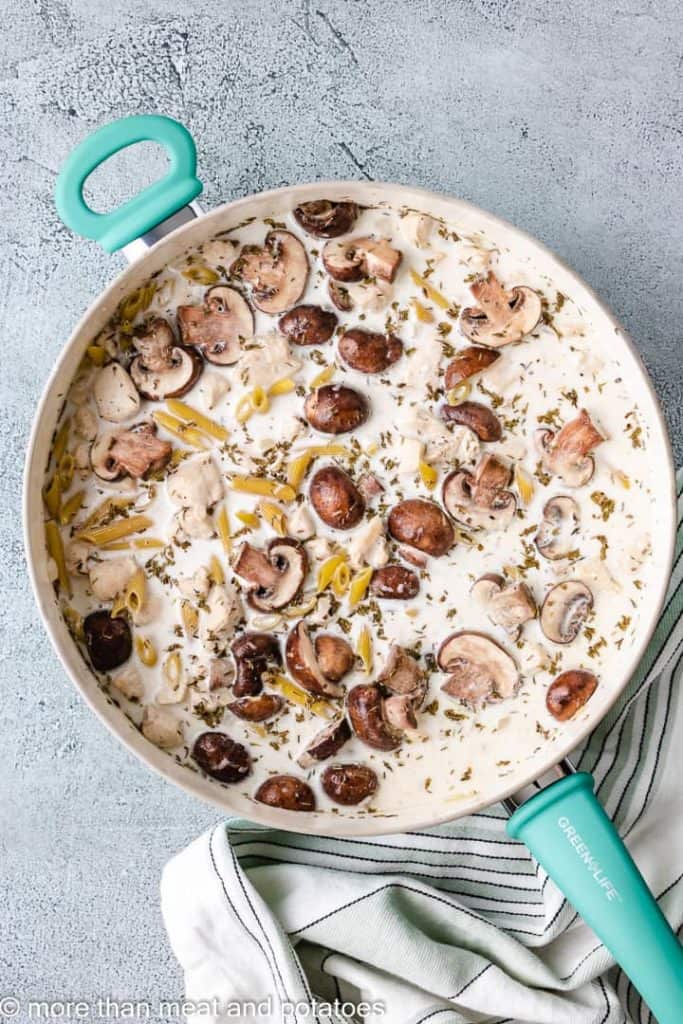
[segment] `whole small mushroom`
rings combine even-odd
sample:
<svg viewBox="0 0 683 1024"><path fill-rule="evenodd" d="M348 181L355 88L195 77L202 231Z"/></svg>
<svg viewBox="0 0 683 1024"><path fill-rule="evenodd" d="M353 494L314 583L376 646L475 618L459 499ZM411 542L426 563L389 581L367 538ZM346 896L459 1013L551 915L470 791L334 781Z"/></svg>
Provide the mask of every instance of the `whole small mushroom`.
<svg viewBox="0 0 683 1024"><path fill-rule="evenodd" d="M504 289L492 270L487 275L476 279L469 288L478 306L463 309L460 320L461 330L469 340L494 349L518 341L535 328L542 313L541 300L537 292L526 286L513 287L509 292Z"/></svg>
<svg viewBox="0 0 683 1024"><path fill-rule="evenodd" d="M351 739L352 733L347 719L343 717L330 723L314 737L312 741L307 745L296 760L302 768L309 768L322 761L328 759L338 753L345 743Z"/></svg>
<svg viewBox="0 0 683 1024"><path fill-rule="evenodd" d="M338 385L324 385L311 392L305 400L304 413L310 425L322 433L335 435L352 431L366 422L369 415L369 406L366 398L360 393L352 388Z"/></svg>
<svg viewBox="0 0 683 1024"><path fill-rule="evenodd" d="M317 470L310 481L309 498L316 513L325 524L335 529L348 530L357 525L362 518L365 510L365 503L357 487L348 475L337 466L330 465Z"/></svg>
<svg viewBox="0 0 683 1024"><path fill-rule="evenodd" d="M251 722L261 722L271 719L284 707L286 702L281 695L270 693L262 693L256 696L245 696L229 703L227 707L233 714L242 719Z"/></svg>
<svg viewBox="0 0 683 1024"><path fill-rule="evenodd" d="M419 578L415 572L403 566L397 565L388 565L374 570L369 585L369 591L375 597L388 600L410 600L418 595L420 587Z"/></svg>
<svg viewBox="0 0 683 1024"><path fill-rule="evenodd" d="M548 592L541 607L540 620L542 631L548 639L557 644L569 644L576 639L593 607L593 595L589 588L579 580L567 580L553 586Z"/></svg>
<svg viewBox="0 0 683 1024"><path fill-rule="evenodd" d="M299 224L307 233L319 238L332 238L346 233L351 230L358 215L358 208L355 203L348 201L334 201L322 199L310 201L301 204L294 209L294 216Z"/></svg>
<svg viewBox="0 0 683 1024"><path fill-rule="evenodd" d="M305 623L301 620L292 630L288 636L285 647L285 656L288 670L293 679L308 692L318 696L338 698L343 696L344 690L339 681L345 673L339 674L340 664L333 662L333 673L331 677L324 673L318 654L311 640ZM323 663L329 670L330 664L330 657L325 657L326 651L321 647L323 654Z"/></svg>
<svg viewBox="0 0 683 1024"><path fill-rule="evenodd" d="M570 719L586 704L597 688L598 684L597 677L589 671L577 669L563 672L551 683L546 696L546 705L551 715L560 721L566 721Z"/></svg>
<svg viewBox="0 0 683 1024"><path fill-rule="evenodd" d="M318 634L314 641L314 648L319 667L325 678L334 682L339 682L353 669L355 662L355 655L350 645L341 637L330 634Z"/></svg>
<svg viewBox="0 0 683 1024"><path fill-rule="evenodd" d="M246 748L224 733L215 731L208 731L201 734L195 742L192 751L192 757L203 771L208 775L223 783L232 784L239 782L248 776L251 770L251 762L249 754Z"/></svg>
<svg viewBox="0 0 683 1024"><path fill-rule="evenodd" d="M407 499L394 506L389 514L388 527L391 536L401 543L430 555L438 557L445 554L455 542L454 531L448 518L440 507L435 502L424 499Z"/></svg>
<svg viewBox="0 0 683 1024"><path fill-rule="evenodd" d="M356 763L348 763L328 766L321 776L321 785L328 797L336 803L345 806L357 805L374 793L379 785L376 773L368 766Z"/></svg>
<svg viewBox="0 0 683 1024"><path fill-rule="evenodd" d="M478 346L471 346L460 350L446 368L444 382L447 390L454 388L461 382L468 379L490 367L500 356L499 352L492 349Z"/></svg>
<svg viewBox="0 0 683 1024"><path fill-rule="evenodd" d="M292 344L302 346L322 345L328 342L334 333L338 322L337 315L316 305L309 304L296 306L281 317L278 324L279 329L289 340Z"/></svg>
<svg viewBox="0 0 683 1024"><path fill-rule="evenodd" d="M209 362L221 365L234 364L240 358L243 343L250 341L254 334L254 320L252 311L244 297L237 290L226 285L218 285L207 290L202 306L179 306L177 310L178 321L184 345L198 349Z"/></svg>
<svg viewBox="0 0 683 1024"><path fill-rule="evenodd" d="M281 774L272 776L261 784L255 794L255 799L259 802L273 807L291 811L306 812L314 811L316 805L315 796L310 786L304 781L293 776Z"/></svg>
<svg viewBox="0 0 683 1024"><path fill-rule="evenodd" d="M132 642L131 631L126 619L122 617L113 617L108 610L100 610L89 613L83 620L83 633L88 656L95 671L110 671L127 661L132 651Z"/></svg>
<svg viewBox="0 0 683 1024"><path fill-rule="evenodd" d="M343 361L353 369L365 374L375 374L383 372L398 361L403 353L403 345L399 338L392 334L382 334L354 328L344 332L338 343L338 351Z"/></svg>
<svg viewBox="0 0 683 1024"><path fill-rule="evenodd" d="M298 238L290 232L283 230L274 230L267 233L263 246L245 245L230 268L230 276L251 286L251 297L254 305L263 312L273 315L282 313L296 305L304 293L308 277L309 265L305 248Z"/></svg>

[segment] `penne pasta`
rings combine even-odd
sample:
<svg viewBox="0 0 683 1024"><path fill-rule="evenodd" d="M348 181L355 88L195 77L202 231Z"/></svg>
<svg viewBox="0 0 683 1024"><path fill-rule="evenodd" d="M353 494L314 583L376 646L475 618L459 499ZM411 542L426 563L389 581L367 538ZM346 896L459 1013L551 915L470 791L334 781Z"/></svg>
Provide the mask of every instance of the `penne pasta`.
<svg viewBox="0 0 683 1024"><path fill-rule="evenodd" d="M287 531L286 528L286 518L283 510L273 503L266 501L261 501L259 507L264 519L273 529L279 536L285 536Z"/></svg>
<svg viewBox="0 0 683 1024"><path fill-rule="evenodd" d="M59 465L61 459L66 450L68 443L71 423L70 418L66 418L60 427L56 434L52 450L52 454L55 465Z"/></svg>
<svg viewBox="0 0 683 1024"><path fill-rule="evenodd" d="M335 363L331 363L316 375L311 381L309 386L313 390L330 382L333 378L337 368Z"/></svg>
<svg viewBox="0 0 683 1024"><path fill-rule="evenodd" d="M353 608L363 599L368 589L373 573L373 569L368 567L357 574L350 583L349 592L349 605Z"/></svg>
<svg viewBox="0 0 683 1024"><path fill-rule="evenodd" d="M372 667L372 638L368 627L364 625L361 629L359 634L356 651L362 662L365 672L369 673Z"/></svg>
<svg viewBox="0 0 683 1024"><path fill-rule="evenodd" d="M230 555L232 548L232 540L227 506L224 502L217 515L216 522L216 528L226 554Z"/></svg>
<svg viewBox="0 0 683 1024"><path fill-rule="evenodd" d="M60 531L58 525L52 520L48 520L45 525L46 544L49 554L54 561L57 569L57 581L60 589L69 597L71 596L71 589L69 577L66 565L63 545Z"/></svg>
<svg viewBox="0 0 683 1024"><path fill-rule="evenodd" d="M221 425L186 403L177 399L168 399L166 405L170 413L189 424L195 426L208 435L222 442L227 441L230 435L228 430Z"/></svg>
<svg viewBox="0 0 683 1024"><path fill-rule="evenodd" d="M420 287L429 299L441 308L445 310L450 308L451 304L440 291L435 288L423 277L419 275L416 271L411 269L410 274L413 283Z"/></svg>
<svg viewBox="0 0 683 1024"><path fill-rule="evenodd" d="M435 488L438 478L438 471L428 463L420 459L419 466L419 474L422 481L429 491L433 490Z"/></svg>
<svg viewBox="0 0 683 1024"><path fill-rule="evenodd" d="M252 529L258 529L261 521L255 513L245 510L238 510L235 514L238 519L246 526Z"/></svg>
<svg viewBox="0 0 683 1024"><path fill-rule="evenodd" d="M125 589L124 594L125 606L134 618L144 605L146 597L146 579L145 574L142 568L138 568L129 581Z"/></svg>
<svg viewBox="0 0 683 1024"><path fill-rule="evenodd" d="M153 520L147 516L139 514L125 519L116 520L104 526L97 526L89 528L80 532L79 538L99 546L113 542L135 533L142 532L153 524Z"/></svg>
<svg viewBox="0 0 683 1024"><path fill-rule="evenodd" d="M154 645L150 638L136 635L135 640L136 651L141 662L147 667L152 667L156 665L158 658L156 650Z"/></svg>
<svg viewBox="0 0 683 1024"><path fill-rule="evenodd" d="M64 502L59 513L59 521L61 525L65 526L71 523L80 510L85 496L85 491L81 490L76 492Z"/></svg>
<svg viewBox="0 0 683 1024"><path fill-rule="evenodd" d="M43 492L43 497L47 510L53 518L58 518L60 513L61 501L61 487L58 475L56 472Z"/></svg>
<svg viewBox="0 0 683 1024"><path fill-rule="evenodd" d="M318 571L317 584L317 589L319 593L326 589L330 584L336 571L346 560L346 554L336 554L325 560Z"/></svg>
<svg viewBox="0 0 683 1024"><path fill-rule="evenodd" d="M290 393L296 388L296 382L291 378L285 377L277 381L269 388L268 393L271 396L275 396Z"/></svg>
<svg viewBox="0 0 683 1024"><path fill-rule="evenodd" d="M209 576L213 584L218 585L224 584L225 580L225 574L221 563L217 556L213 555L212 554L209 565Z"/></svg>
<svg viewBox="0 0 683 1024"><path fill-rule="evenodd" d="M151 414L155 422L165 430L194 447L200 449L206 449L205 437L198 429L169 414L162 411L157 411Z"/></svg>
<svg viewBox="0 0 683 1024"><path fill-rule="evenodd" d="M297 495L292 487L264 477L251 477L233 476L231 482L231 486L233 490L245 493L274 497L285 502L293 501Z"/></svg>

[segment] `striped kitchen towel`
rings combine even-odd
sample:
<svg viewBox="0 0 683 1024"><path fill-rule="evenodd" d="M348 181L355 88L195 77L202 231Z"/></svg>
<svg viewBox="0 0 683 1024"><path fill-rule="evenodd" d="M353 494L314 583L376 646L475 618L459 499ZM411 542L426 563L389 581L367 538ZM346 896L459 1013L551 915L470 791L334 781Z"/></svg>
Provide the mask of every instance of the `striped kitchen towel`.
<svg viewBox="0 0 683 1024"><path fill-rule="evenodd" d="M645 1024L653 1019L631 984L522 845L506 837L504 810L499 804L482 813L434 829L369 840L318 838L260 828L240 819L223 822L169 862L162 879L162 909L172 947L184 971L188 1020L291 1024L359 1021L396 1024L519 1024ZM683 744L683 707L678 686L683 662L683 500L683 477L679 477L679 526L673 577L656 634L630 687L573 761L594 775L599 798L615 821L668 919L679 929L683 923L683 799L679 774Z"/></svg>

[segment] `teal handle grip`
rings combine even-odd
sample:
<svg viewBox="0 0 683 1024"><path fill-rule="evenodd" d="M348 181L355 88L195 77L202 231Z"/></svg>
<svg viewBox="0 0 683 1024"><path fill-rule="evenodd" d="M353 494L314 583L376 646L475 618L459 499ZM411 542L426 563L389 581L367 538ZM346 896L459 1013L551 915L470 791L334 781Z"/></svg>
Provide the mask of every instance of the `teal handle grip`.
<svg viewBox="0 0 683 1024"><path fill-rule="evenodd" d="M139 115L121 119L103 126L85 139L72 151L62 167L56 183L55 200L58 213L66 225L82 236L98 241L107 252L114 252L136 239L192 201L202 190L202 184L196 177L196 150L194 142L188 131L178 122L167 117L155 115ZM83 187L90 174L107 159L119 151L142 141L156 142L164 146L170 159L168 173L118 208L108 213L96 213L87 206L83 196Z"/></svg>
<svg viewBox="0 0 683 1024"><path fill-rule="evenodd" d="M611 953L639 991L660 1024L679 1024L683 1019L683 950L609 818L594 795L592 775L577 773L553 784L529 800L514 813L507 825L508 834L524 842L538 861Z"/></svg>

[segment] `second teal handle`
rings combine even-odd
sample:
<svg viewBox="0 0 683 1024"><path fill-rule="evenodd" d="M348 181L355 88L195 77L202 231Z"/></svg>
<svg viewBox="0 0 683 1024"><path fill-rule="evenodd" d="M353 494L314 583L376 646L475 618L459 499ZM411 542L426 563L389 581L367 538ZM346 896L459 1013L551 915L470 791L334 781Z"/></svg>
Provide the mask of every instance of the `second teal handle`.
<svg viewBox="0 0 683 1024"><path fill-rule="evenodd" d="M202 190L202 185L196 176L196 150L193 139L183 125L173 119L157 115L139 115L121 119L104 126L83 140L69 155L58 176L55 195L57 210L64 223L80 235L98 241L106 251L113 252L130 243L192 201ZM166 175L118 208L108 213L97 213L88 207L83 196L84 182L97 167L117 152L141 141L154 141L165 147L171 164Z"/></svg>
<svg viewBox="0 0 683 1024"><path fill-rule="evenodd" d="M639 991L660 1024L680 1024L683 1019L683 949L614 827L593 792L593 779L588 773L577 773L549 786L518 809L507 824L509 834L525 843L534 856L611 953Z"/></svg>

